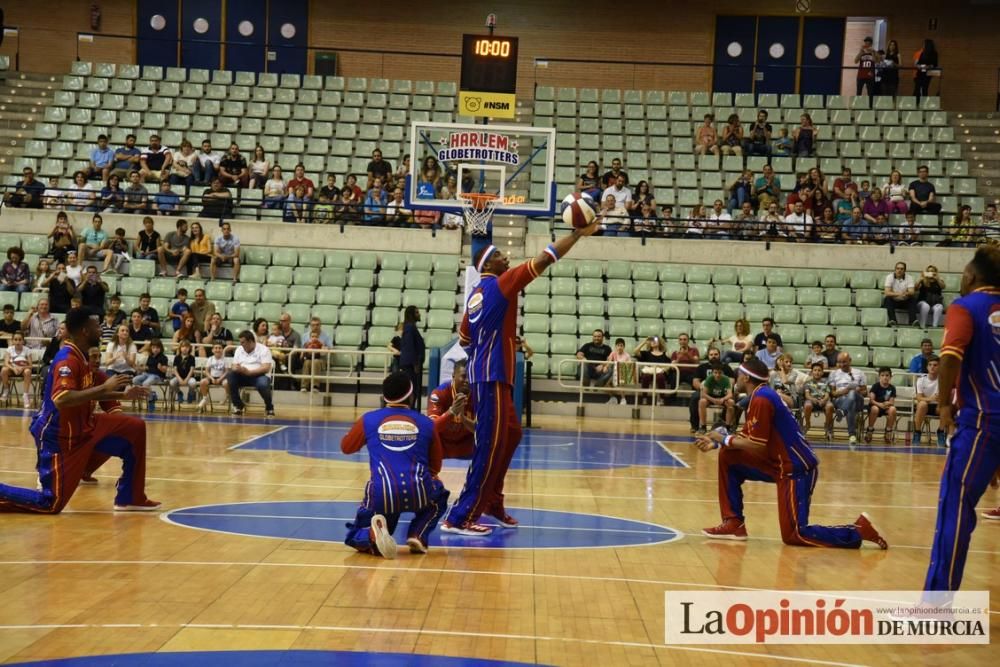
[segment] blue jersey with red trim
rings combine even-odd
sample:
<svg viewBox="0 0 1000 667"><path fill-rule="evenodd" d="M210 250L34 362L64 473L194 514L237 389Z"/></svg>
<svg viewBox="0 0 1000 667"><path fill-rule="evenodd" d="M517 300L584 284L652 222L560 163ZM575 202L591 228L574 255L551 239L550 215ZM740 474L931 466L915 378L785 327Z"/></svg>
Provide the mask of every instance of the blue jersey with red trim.
<svg viewBox="0 0 1000 667"><path fill-rule="evenodd" d="M468 374L470 383L497 382L513 384L515 355L515 343L517 316L517 301L520 291L539 275L532 259L497 276L485 272L482 276L480 282L469 296L459 333L461 344L469 348Z"/></svg>
<svg viewBox="0 0 1000 667"><path fill-rule="evenodd" d="M1000 424L1000 288L981 288L954 301L947 309L944 334L941 349L941 356L954 356L962 362L957 386L959 410L956 421L965 425L981 430L987 429L989 423Z"/></svg>
<svg viewBox="0 0 1000 667"><path fill-rule="evenodd" d="M775 390L765 384L756 387L751 395L742 434L757 444L766 446L767 457L774 465L782 477L787 477L801 474L817 468L818 460L801 431L798 422Z"/></svg>
<svg viewBox="0 0 1000 667"><path fill-rule="evenodd" d="M67 391L76 391L88 389L94 386L94 377L87 359L75 345L67 341L57 352L49 369L42 392L42 407L32 420L30 431L40 445L57 446L60 450L67 449L74 440L80 442L94 427L94 403L90 401L60 410L56 406L54 400Z"/></svg>

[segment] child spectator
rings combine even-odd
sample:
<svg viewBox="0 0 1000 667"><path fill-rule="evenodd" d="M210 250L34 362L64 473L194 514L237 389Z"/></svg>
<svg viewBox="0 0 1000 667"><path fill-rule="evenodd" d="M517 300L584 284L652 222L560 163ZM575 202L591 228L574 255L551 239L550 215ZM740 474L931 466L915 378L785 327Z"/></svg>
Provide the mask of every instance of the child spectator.
<svg viewBox="0 0 1000 667"><path fill-rule="evenodd" d="M33 281L33 292L47 292L49 288L49 282L56 273L50 269L51 265L49 259L41 258L36 267L35 275Z"/></svg>
<svg viewBox="0 0 1000 667"><path fill-rule="evenodd" d="M266 341L267 348L281 348L285 346L286 342L284 335L283 335L280 323L275 322L272 326L271 331Z"/></svg>
<svg viewBox="0 0 1000 667"><path fill-rule="evenodd" d="M774 370L777 360L782 355L779 346L779 341L777 337L769 334L766 338L765 347L757 351L756 357L766 364L769 370Z"/></svg>
<svg viewBox="0 0 1000 667"><path fill-rule="evenodd" d="M635 384L635 367L632 357L625 349L625 340L617 337L614 348L607 358L612 368L611 384L616 387ZM627 402L623 391L618 391L617 396L620 404L624 406ZM530 349L526 342L519 338L519 347ZM524 352L526 359L530 357L529 352Z"/></svg>
<svg viewBox="0 0 1000 667"><path fill-rule="evenodd" d="M201 399L197 407L199 411L204 412L207 406L209 391L209 386L222 386L224 390L228 392L228 388L226 380L227 368L227 362L224 356L224 346L220 343L214 343L212 347L212 356L206 361L205 374L200 383L200 391Z"/></svg>
<svg viewBox="0 0 1000 667"><path fill-rule="evenodd" d="M812 369L814 364L821 364L825 370L828 366L827 358L823 353L823 343L817 340L811 343L810 348L811 349L810 353L807 357L804 365L806 369Z"/></svg>
<svg viewBox="0 0 1000 667"><path fill-rule="evenodd" d="M195 387L199 385L195 377L195 359L192 353L192 346L189 341L185 340L179 344L178 353L174 359L174 376L170 380L170 386L177 394L179 403L183 402L182 390L184 386L188 386L187 397L187 402L193 405L195 397Z"/></svg>
<svg viewBox="0 0 1000 667"><path fill-rule="evenodd" d="M133 380L134 385L148 388L165 381L169 368L161 340L155 337L149 344L149 352L147 358L145 372L136 375ZM156 394L151 389L148 400L148 408L151 412L155 410Z"/></svg>
<svg viewBox="0 0 1000 667"><path fill-rule="evenodd" d="M25 345L24 335L20 332L13 334L10 344L7 348L2 370L0 370L0 383L3 387L0 393L0 401L6 401L9 395L8 387L17 379L23 379L23 406L26 410L31 408L32 367L31 352Z"/></svg>
<svg viewBox="0 0 1000 667"><path fill-rule="evenodd" d="M789 136L787 128L782 127L779 131L779 137L774 140L772 148L772 156L785 157L791 156L794 145L793 141Z"/></svg>
<svg viewBox="0 0 1000 667"><path fill-rule="evenodd" d="M187 302L188 294L186 288L179 288L176 293L177 301L171 306L170 311L172 318L172 324L175 331L181 328L182 324L182 316L190 311L190 307Z"/></svg>
<svg viewBox="0 0 1000 667"><path fill-rule="evenodd" d="M724 375L721 362L713 362L710 374L701 384L701 396L698 407L699 413L699 427L696 433L703 436L707 429L707 408L710 406L725 407L725 423L730 425L733 421L735 406L732 393L732 384L729 378Z"/></svg>
<svg viewBox="0 0 1000 667"><path fill-rule="evenodd" d="M825 435L828 441L833 441L833 428L834 410L829 383L824 374L826 366L818 361L812 364L810 378L803 384L803 429L806 434L811 427L811 417L813 412L821 412L825 414Z"/></svg>
<svg viewBox="0 0 1000 667"><path fill-rule="evenodd" d="M124 192L120 185L120 176L112 174L109 178L106 185L102 187L98 195L97 202L98 209L102 212L113 213L117 213L122 211L124 204Z"/></svg>
<svg viewBox="0 0 1000 667"><path fill-rule="evenodd" d="M114 339L118 326L116 323L116 313L109 309L105 314L101 327L101 340L102 348L106 348L109 343Z"/></svg>
<svg viewBox="0 0 1000 667"><path fill-rule="evenodd" d="M325 367L325 363L326 355L321 355L314 352L302 354L303 364L303 374L307 376L303 382L300 391L304 393L310 391L319 391L319 382L313 377ZM309 331L309 338L303 346L306 350L321 350L328 348L320 339L320 332L315 330Z"/></svg>
<svg viewBox="0 0 1000 667"><path fill-rule="evenodd" d="M327 224L333 222L334 214L334 208L329 198L321 191L312 212L312 222L315 224Z"/></svg>
<svg viewBox="0 0 1000 667"><path fill-rule="evenodd" d="M15 308L13 304L9 303L3 306L3 317L0 321L0 349L6 348L12 339L14 334L22 332L22 324L15 317Z"/></svg>
<svg viewBox="0 0 1000 667"><path fill-rule="evenodd" d="M43 207L47 209L63 210L66 192L58 186L58 179L55 177L50 177L47 186L43 191L42 196L42 201Z"/></svg>
<svg viewBox="0 0 1000 667"><path fill-rule="evenodd" d="M718 137L714 125L714 115L705 113L702 125L697 128L695 135L695 144L694 151L696 155L703 155L709 152L719 157Z"/></svg>
<svg viewBox="0 0 1000 667"><path fill-rule="evenodd" d="M861 188L858 195L862 203L872 196L871 184L869 180L861 180Z"/></svg>
<svg viewBox="0 0 1000 667"><path fill-rule="evenodd" d="M110 239L106 248L98 252L98 257L103 258L104 262L102 273L121 273L122 266L128 261L128 242L126 238L126 230L120 227L115 229L114 236Z"/></svg>
<svg viewBox="0 0 1000 667"><path fill-rule="evenodd" d="M883 366L878 369L878 381L871 386L870 393L870 406L868 418L868 423L864 436L865 443L871 443L874 430L874 424L880 415L884 415L886 419L886 425L884 435L884 442L888 444L892 442L896 416L895 398L897 394L896 389L891 383L892 371L887 367Z"/></svg>

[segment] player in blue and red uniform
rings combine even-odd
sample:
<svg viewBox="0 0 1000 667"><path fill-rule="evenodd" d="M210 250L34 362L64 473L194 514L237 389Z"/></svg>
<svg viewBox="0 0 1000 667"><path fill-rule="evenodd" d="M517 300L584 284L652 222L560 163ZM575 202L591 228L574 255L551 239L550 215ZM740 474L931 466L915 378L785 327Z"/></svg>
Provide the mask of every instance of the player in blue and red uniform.
<svg viewBox="0 0 1000 667"><path fill-rule="evenodd" d="M118 481L114 507L115 511L149 511L157 509L160 504L147 498L145 492L146 430L143 420L114 412L114 401L144 397L147 391L139 387L126 387L130 380L125 376L117 375L97 385L87 359L82 351L100 344L100 327L97 319L84 309L73 309L66 316L67 339L53 360L44 384L42 409L33 418L30 428L38 449L37 467L41 491L0 485L0 512L60 513L72 496L88 468L92 471L110 455L123 460L122 475ZM101 402L108 414L94 414L94 402Z"/></svg>
<svg viewBox="0 0 1000 667"><path fill-rule="evenodd" d="M442 446L443 459L471 459L474 449L475 420L469 396L469 387L467 375L467 361L459 360L454 365L452 380L439 385L431 394L426 414L434 421L434 427Z"/></svg>
<svg viewBox="0 0 1000 667"><path fill-rule="evenodd" d="M939 507L929 566L924 587L925 591L956 591L960 587L971 536L976 524L976 506L1000 466L1000 246L985 246L978 249L962 275L961 297L948 306L941 349L938 387L940 428L954 431L943 472L939 496ZM952 404L957 383L957 405Z"/></svg>
<svg viewBox="0 0 1000 667"><path fill-rule="evenodd" d="M441 447L431 419L408 408L414 387L406 372L395 372L383 381L383 396L387 407L366 413L352 427L342 440L341 449L344 454L356 453L367 445L371 477L365 488L364 498L353 523L347 523L348 533L345 543L359 551L391 559L395 558L397 547L392 535L402 511L416 514L407 529L407 543L412 553L427 553L428 536L446 510L449 493L437 477L441 467Z"/></svg>
<svg viewBox="0 0 1000 667"><path fill-rule="evenodd" d="M480 250L474 259L481 279L468 298L459 333L461 343L468 349L468 377L472 387L473 407L476 416L475 447L464 487L441 527L442 531L470 535L487 535L493 528L477 523L483 514L495 517L504 527L515 528L518 522L504 509L502 490L505 475L521 436L520 422L513 405L513 390L518 296L523 289L549 266L570 251L580 238L591 235L599 228L599 222L595 222L559 239L536 257L510 270L508 258L492 244Z"/></svg>
<svg viewBox="0 0 1000 667"><path fill-rule="evenodd" d="M885 550L888 546L866 514L862 513L853 525L831 526L810 525L808 521L812 493L818 476L818 460L804 437L794 416L774 389L768 386L768 369L760 359L747 359L739 368L737 375L737 390L750 396L744 427L740 434L726 435L713 430L695 441L702 452L722 447L719 456L719 497L723 522L718 526L702 530L703 535L715 539L747 540L744 516L742 484L748 480L777 484L779 521L783 543L791 545L845 548L859 548L863 541L871 541Z"/></svg>

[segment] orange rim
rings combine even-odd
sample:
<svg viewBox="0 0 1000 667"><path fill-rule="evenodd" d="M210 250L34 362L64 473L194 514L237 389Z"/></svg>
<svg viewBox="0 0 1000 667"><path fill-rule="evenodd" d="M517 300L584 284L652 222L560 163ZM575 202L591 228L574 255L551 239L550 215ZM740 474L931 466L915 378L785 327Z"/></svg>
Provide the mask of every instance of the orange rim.
<svg viewBox="0 0 1000 667"><path fill-rule="evenodd" d="M499 196L495 194L483 193L458 193L460 198L470 201L473 208L479 211L485 210L489 202L499 199Z"/></svg>

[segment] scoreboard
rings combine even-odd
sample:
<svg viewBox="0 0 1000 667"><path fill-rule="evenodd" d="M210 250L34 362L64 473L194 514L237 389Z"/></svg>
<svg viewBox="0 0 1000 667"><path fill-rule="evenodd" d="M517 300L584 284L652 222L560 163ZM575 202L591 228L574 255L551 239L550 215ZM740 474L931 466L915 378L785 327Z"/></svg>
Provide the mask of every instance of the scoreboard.
<svg viewBox="0 0 1000 667"><path fill-rule="evenodd" d="M514 118L516 102L515 96L517 77L518 38L492 35L482 35L464 34L463 40L459 101L459 113L463 115Z"/></svg>

